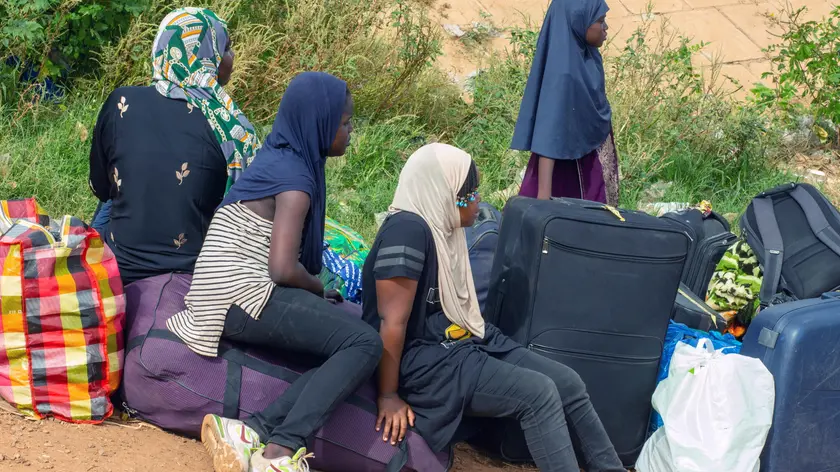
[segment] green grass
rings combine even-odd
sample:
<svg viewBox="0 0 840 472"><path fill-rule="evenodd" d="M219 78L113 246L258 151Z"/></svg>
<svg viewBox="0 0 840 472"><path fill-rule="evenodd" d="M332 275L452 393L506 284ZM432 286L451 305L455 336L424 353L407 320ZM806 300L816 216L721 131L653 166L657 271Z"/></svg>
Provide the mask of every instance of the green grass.
<svg viewBox="0 0 840 472"><path fill-rule="evenodd" d="M683 41L652 47L645 43L643 30L620 55L607 61L608 92L614 111L614 124L622 171L621 206L635 209L655 184L671 183L660 201L697 202L710 199L719 213L741 213L755 193L791 179L778 168L793 152L782 145L779 126L746 103L733 102L704 86L690 65L690 55L696 48ZM446 83L441 73L408 57L393 58L393 66L411 70L410 83L396 84L393 68L375 69L365 64L368 78L347 73L355 94L363 98L351 148L346 156L330 160L328 167L328 214L371 239L376 231L374 214L388 210L401 167L410 154L425 143L439 141L452 143L471 153L481 169L483 198L500 207L505 199L496 192L517 183L529 156L508 149L528 73L536 30L514 30L511 52L494 57L472 83L473 102L463 102L455 85ZM89 139L108 80L80 81L73 94L60 106L40 104L25 113L13 106L0 111L3 122L12 122L0 136L0 198L20 198L35 196L53 215L72 214L89 219L96 204L87 187ZM239 75L234 95L261 130L270 125L272 117L266 110L275 109L284 85L280 79L263 76L260 90ZM305 28L305 17L323 22L338 21L312 6L289 28ZM283 64L259 65L251 59L244 62L239 74L274 71ZM315 62L328 64L333 71L341 54L333 47ZM358 32L349 36L359 47L372 44L382 47L378 40ZM295 50L296 56L283 58L284 64L298 64L308 52ZM392 36L392 46L411 48ZM284 71L282 80L287 80L296 69ZM120 70L113 61L105 70ZM358 4L351 2L351 13L358 12ZM380 76L388 87L373 82ZM242 46L251 49L258 46L252 42ZM249 109L258 102L256 114ZM289 45L291 40L275 40Z"/></svg>
<svg viewBox="0 0 840 472"><path fill-rule="evenodd" d="M15 199L35 196L45 209L55 216L70 214L87 219L92 215L96 202L88 187L88 157L90 149L90 137L101 102L100 96L72 97L66 104L59 106L39 106L20 120L12 119L11 112L6 113L0 120L8 124L0 135L0 199Z"/></svg>

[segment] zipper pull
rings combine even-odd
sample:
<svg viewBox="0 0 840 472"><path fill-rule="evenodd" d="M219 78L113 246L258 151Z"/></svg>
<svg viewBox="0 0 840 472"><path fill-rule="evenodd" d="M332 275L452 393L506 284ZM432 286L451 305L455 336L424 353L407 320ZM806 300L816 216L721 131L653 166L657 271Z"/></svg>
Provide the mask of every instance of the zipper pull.
<svg viewBox="0 0 840 472"><path fill-rule="evenodd" d="M544 238L543 244L542 247L542 254L548 254L548 252L549 242L547 238Z"/></svg>
<svg viewBox="0 0 840 472"><path fill-rule="evenodd" d="M606 205L603 205L603 208L610 212L618 219L622 222L623 222L627 221L625 219L620 213L617 209L612 206L608 205L604 204Z"/></svg>

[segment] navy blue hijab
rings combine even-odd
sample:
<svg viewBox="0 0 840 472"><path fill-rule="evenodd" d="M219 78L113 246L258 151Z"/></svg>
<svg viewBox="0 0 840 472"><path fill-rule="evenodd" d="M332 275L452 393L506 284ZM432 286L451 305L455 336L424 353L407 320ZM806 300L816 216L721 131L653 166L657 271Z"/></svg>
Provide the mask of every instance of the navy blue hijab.
<svg viewBox="0 0 840 472"><path fill-rule="evenodd" d="M604 71L602 57L598 49L586 43L586 30L610 9L604 0L552 0L541 30L534 59L522 102L511 146L515 150L530 151L544 157L567 160L580 158L599 147L607 138L611 130L611 109L606 97Z"/></svg>
<svg viewBox="0 0 840 472"><path fill-rule="evenodd" d="M345 82L329 74L317 72L306 72L298 75L292 80L284 94L271 132L252 163L230 189L221 206L236 202L256 200L290 191L306 192L310 197L310 207L304 226L301 242L300 262L310 274L316 275L321 272L326 202L325 169L326 157L340 125L347 98L347 86Z"/></svg>

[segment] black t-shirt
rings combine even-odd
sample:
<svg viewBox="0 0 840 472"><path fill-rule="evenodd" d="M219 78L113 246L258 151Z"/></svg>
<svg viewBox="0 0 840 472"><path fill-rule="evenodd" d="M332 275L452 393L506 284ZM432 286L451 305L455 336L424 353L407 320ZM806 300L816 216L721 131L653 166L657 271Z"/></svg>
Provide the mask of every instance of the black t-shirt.
<svg viewBox="0 0 840 472"><path fill-rule="evenodd" d="M112 92L101 109L94 131L90 157L90 187L100 201L112 201L108 234L103 235L115 253L124 283L170 272L192 273L215 209L223 200L227 179L226 163L219 144L207 120L199 109L190 107L187 102L164 97L152 87L122 87Z"/></svg>
<svg viewBox="0 0 840 472"><path fill-rule="evenodd" d="M406 331L405 345L400 366L399 394L412 408L416 415L416 428L433 449L442 451L452 439L460 423L466 405L472 395L481 368L488 355L502 354L520 347L488 323L485 328L485 337L480 339L473 336L457 340L459 328L446 318L439 300L436 247L430 228L420 216L409 212L401 212L389 217L383 224L368 254L363 270L363 319L378 329L380 321L377 305L376 281L402 277L419 281Z"/></svg>
<svg viewBox="0 0 840 472"><path fill-rule="evenodd" d="M367 258L363 271L363 288L362 293L364 312L363 319L379 330L380 320L376 303L377 298L375 281L403 277L418 281L418 285L407 329L406 343L409 347L414 340L440 343L445 340L445 332L450 323L443 313L438 288L437 259L433 236L429 227L420 216L408 212L402 212L391 216L384 222Z"/></svg>

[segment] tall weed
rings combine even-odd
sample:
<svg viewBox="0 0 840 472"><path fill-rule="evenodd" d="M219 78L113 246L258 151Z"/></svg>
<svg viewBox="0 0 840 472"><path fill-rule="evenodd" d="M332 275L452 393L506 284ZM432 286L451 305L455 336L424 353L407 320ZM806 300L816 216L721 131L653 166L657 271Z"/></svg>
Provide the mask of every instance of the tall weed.
<svg viewBox="0 0 840 472"><path fill-rule="evenodd" d="M772 57L772 70L764 74L764 78L772 79L773 88L761 84L753 90L753 100L758 107L775 112L781 112L784 118L795 119L804 114L812 114L817 122L814 126L815 133L823 144L832 144L840 150L840 5L834 7L828 16L819 21L806 21L802 19L807 8L803 7L792 11L788 11L780 17L773 17L772 21L781 29L781 44L771 46L764 51Z"/></svg>
<svg viewBox="0 0 840 472"><path fill-rule="evenodd" d="M669 184L669 191L656 197L666 200L694 203L704 199L712 201L716 208L724 212L741 212L751 196L788 178L777 170L777 161L790 153L781 143L779 131L754 108L733 101L719 84L703 79L690 58L703 48L704 44L693 44L683 37L661 34L658 42L646 41L651 29L646 23L628 40L621 54L607 60L607 87L614 113L614 126L621 163L623 205L632 206L650 198L649 189L658 182Z"/></svg>
<svg viewBox="0 0 840 472"><path fill-rule="evenodd" d="M229 20L236 58L234 71L230 92L253 121L266 124L273 119L286 85L293 76L302 71L315 70L329 72L346 80L350 84L360 116L386 117L406 114L416 115L437 127L450 125L458 116L452 110L460 92L431 64L440 53L439 34L423 8L410 0L267 0L260 2L252 0L209 0L200 3ZM151 75L150 52L158 21L177 4L169 0L153 0L151 8L135 20L121 40L105 50L102 56L99 89L106 91L120 85L146 85Z"/></svg>
<svg viewBox="0 0 840 472"><path fill-rule="evenodd" d="M237 59L233 93L248 115L262 128L270 125L286 83L297 71L313 69L328 70L348 80L359 104L356 131L348 155L328 161L328 214L372 238L376 230L375 214L388 210L402 165L411 153L426 143L440 141L455 144L473 155L482 171L482 196L500 207L521 180L520 174L529 155L508 150L536 43L537 31L533 28L511 30L512 46L503 54L495 55L470 84L473 101L467 105L461 98L461 91L429 64L435 55L436 34L416 5L394 0L299 1L293 4L280 1L210 0L205 3L230 20ZM622 206L637 207L655 186L669 189L657 199L692 202L710 198L718 211L739 213L754 194L789 178L777 170L777 161L789 158L775 124L750 105L738 104L701 80L690 59L699 47L679 38L652 46L644 29L628 42L620 55L606 59L607 83L622 171ZM149 53L157 21L174 5L164 0L155 0L155 7L138 17L120 41L102 57L102 74L59 107L39 105L0 136L0 195L7 198L36 195L50 211L90 216L95 203L86 190L89 137L103 93L120 84L147 84Z"/></svg>

